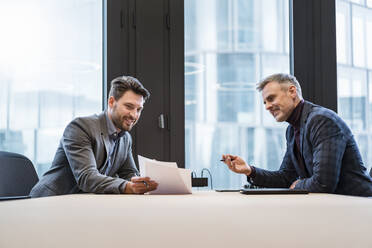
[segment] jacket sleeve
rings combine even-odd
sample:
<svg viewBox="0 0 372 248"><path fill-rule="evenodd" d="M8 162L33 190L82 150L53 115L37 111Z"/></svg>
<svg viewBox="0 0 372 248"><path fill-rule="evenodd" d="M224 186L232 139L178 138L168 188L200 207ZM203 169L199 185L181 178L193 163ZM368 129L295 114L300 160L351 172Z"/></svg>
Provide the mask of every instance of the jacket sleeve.
<svg viewBox="0 0 372 248"><path fill-rule="evenodd" d="M310 178L302 179L297 183L295 188L301 189L305 189L311 192L329 193L333 193L335 190L339 181L342 160L347 141L340 127L338 126L336 121L328 117L318 115L311 120L307 129L309 133L306 138L309 139L312 146L313 164L313 174Z"/></svg>
<svg viewBox="0 0 372 248"><path fill-rule="evenodd" d="M291 184L297 178L297 174L291 159L290 150L288 146L289 134L290 131L288 126L286 133L287 145L287 149L279 170L275 171L271 171L262 169L255 167L256 175L252 178L248 177L248 180L253 184L259 186L272 188L273 187L288 188Z"/></svg>
<svg viewBox="0 0 372 248"><path fill-rule="evenodd" d="M88 123L84 123L78 119L74 119L65 129L62 139L62 144L72 172L79 188L84 192L95 193L117 194L122 193L121 190L126 181L121 178L115 178L103 175L97 170L97 166L92 146L93 139L85 127L89 125Z"/></svg>

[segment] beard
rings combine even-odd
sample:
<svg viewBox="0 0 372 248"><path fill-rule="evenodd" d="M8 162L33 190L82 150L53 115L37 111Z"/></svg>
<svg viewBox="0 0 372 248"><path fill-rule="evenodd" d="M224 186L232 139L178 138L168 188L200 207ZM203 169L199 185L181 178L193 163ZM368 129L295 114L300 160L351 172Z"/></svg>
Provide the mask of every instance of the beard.
<svg viewBox="0 0 372 248"><path fill-rule="evenodd" d="M132 117L130 115L126 115L120 116L116 111L116 107L114 107L111 115L114 126L122 131L130 131L136 123L136 120ZM130 125L125 125L126 120L127 121L131 121L133 123Z"/></svg>

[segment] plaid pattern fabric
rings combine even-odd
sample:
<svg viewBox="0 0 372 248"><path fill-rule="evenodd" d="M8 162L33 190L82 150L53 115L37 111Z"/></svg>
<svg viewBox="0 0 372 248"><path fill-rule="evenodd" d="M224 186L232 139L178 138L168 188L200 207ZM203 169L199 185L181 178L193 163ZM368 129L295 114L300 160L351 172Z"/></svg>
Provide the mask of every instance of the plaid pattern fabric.
<svg viewBox="0 0 372 248"><path fill-rule="evenodd" d="M335 112L320 106L305 101L301 119L300 148L309 176L303 171L298 164L293 151L295 143L295 139L293 127L289 126L286 132L287 146L287 150L279 170L277 171L270 171L256 168L256 177L249 179L253 184L266 187L289 187L295 180L300 179L296 186L299 189L305 189L312 192L334 193L339 194L363 196L372 196L372 181L365 168L358 148L352 133L348 126Z"/></svg>

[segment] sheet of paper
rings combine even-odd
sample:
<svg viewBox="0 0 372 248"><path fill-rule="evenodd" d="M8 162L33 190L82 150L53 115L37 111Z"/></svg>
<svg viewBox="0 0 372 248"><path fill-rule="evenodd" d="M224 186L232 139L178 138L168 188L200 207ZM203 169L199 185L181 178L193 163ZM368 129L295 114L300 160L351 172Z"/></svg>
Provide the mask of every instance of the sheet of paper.
<svg viewBox="0 0 372 248"><path fill-rule="evenodd" d="M154 180L159 184L157 189L148 193L150 194L188 194L192 193L191 178L191 170L188 169L178 168L176 162L165 162L153 160L139 155L138 158L140 170L141 177L147 176Z"/></svg>

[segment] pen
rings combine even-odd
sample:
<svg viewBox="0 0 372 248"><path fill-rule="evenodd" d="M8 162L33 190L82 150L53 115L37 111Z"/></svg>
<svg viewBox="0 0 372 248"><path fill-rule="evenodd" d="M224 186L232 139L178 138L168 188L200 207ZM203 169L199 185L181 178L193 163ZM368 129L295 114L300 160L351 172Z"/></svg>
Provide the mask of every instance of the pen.
<svg viewBox="0 0 372 248"><path fill-rule="evenodd" d="M219 160L223 162L226 160L224 159ZM232 162L234 159L231 159Z"/></svg>

